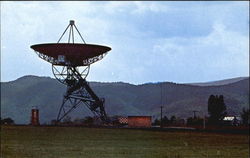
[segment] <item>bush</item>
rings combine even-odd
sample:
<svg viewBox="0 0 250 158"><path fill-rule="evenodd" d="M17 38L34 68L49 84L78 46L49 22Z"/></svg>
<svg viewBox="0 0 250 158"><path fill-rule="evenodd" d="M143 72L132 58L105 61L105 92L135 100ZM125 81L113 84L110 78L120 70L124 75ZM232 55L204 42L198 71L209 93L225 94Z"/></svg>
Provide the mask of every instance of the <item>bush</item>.
<svg viewBox="0 0 250 158"><path fill-rule="evenodd" d="M14 121L14 120L9 117L8 118L2 119L1 120L1 124L11 125L15 124Z"/></svg>

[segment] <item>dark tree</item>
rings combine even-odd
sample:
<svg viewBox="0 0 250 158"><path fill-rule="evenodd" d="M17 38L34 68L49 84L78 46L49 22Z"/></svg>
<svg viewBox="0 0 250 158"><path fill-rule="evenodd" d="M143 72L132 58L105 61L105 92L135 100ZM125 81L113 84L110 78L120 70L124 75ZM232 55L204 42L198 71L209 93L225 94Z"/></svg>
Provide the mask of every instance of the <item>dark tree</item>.
<svg viewBox="0 0 250 158"><path fill-rule="evenodd" d="M73 122L74 125L82 125L84 123L84 119L82 118L75 118Z"/></svg>
<svg viewBox="0 0 250 158"><path fill-rule="evenodd" d="M249 125L250 121L250 109L246 110L247 109L243 108L241 115L243 125Z"/></svg>
<svg viewBox="0 0 250 158"><path fill-rule="evenodd" d="M176 124L176 118L173 114L173 116L171 116L170 120L170 124Z"/></svg>
<svg viewBox="0 0 250 158"><path fill-rule="evenodd" d="M53 119L54 120L51 120L50 124L52 125L56 125L57 124L57 120Z"/></svg>
<svg viewBox="0 0 250 158"><path fill-rule="evenodd" d="M169 124L169 118L168 120L167 116L164 116L162 119L162 125L165 126Z"/></svg>
<svg viewBox="0 0 250 158"><path fill-rule="evenodd" d="M94 121L94 119L92 117L88 116L84 118L84 124L87 125L93 125Z"/></svg>
<svg viewBox="0 0 250 158"><path fill-rule="evenodd" d="M155 120L153 124L156 125L160 125L160 120L156 119Z"/></svg>
<svg viewBox="0 0 250 158"><path fill-rule="evenodd" d="M226 111L226 106L224 102L224 98L223 95L218 96L210 95L209 99L208 100L208 112L210 116L209 117L209 121L211 124L218 125L223 119L226 115L227 114Z"/></svg>
<svg viewBox="0 0 250 158"><path fill-rule="evenodd" d="M187 120L187 125L188 125L202 126L203 124L203 118L198 117L192 118L194 117L189 117Z"/></svg>
<svg viewBox="0 0 250 158"><path fill-rule="evenodd" d="M193 117L189 117L188 119L187 117L187 125L193 125L193 120L194 118Z"/></svg>
<svg viewBox="0 0 250 158"><path fill-rule="evenodd" d="M9 118L1 119L1 124L13 125L14 124L14 120L8 117Z"/></svg>

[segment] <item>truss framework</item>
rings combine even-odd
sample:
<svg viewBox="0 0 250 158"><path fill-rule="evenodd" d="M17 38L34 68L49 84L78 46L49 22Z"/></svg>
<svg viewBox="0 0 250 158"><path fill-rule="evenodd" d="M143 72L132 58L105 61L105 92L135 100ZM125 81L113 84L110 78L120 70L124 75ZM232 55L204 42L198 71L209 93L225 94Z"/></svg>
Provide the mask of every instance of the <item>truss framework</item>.
<svg viewBox="0 0 250 158"><path fill-rule="evenodd" d="M99 98L90 87L88 83L85 78L87 77L90 68L90 64L102 59L106 54L102 54L98 56L84 60L83 61L83 67L79 67L73 66L73 64L67 61L64 66L56 65L59 63L58 59L51 57L38 53L39 57L52 63L52 71L57 80L63 84L67 85L67 91L63 99L57 118L57 122L59 122L66 116L75 109L80 106L83 105L87 106L92 112L95 116L99 117L102 121L107 123L108 121L104 106L105 100L104 98ZM57 43L59 43L62 38L69 27L68 43L72 42L73 43L75 42L74 37L74 28L75 28L82 40L85 45L86 43L82 36L75 25L73 20L71 20L70 23L65 30L62 35L59 39Z"/></svg>
<svg viewBox="0 0 250 158"><path fill-rule="evenodd" d="M107 116L105 110L104 104L105 102L104 98L99 98L93 91L90 87L86 80L81 78L82 79L77 80L73 79L73 80L67 82L68 85L66 95L65 93L64 98L57 117L57 122L59 122L66 116L75 109L79 106L84 105L88 107L92 112L95 116L99 117L103 122L108 122Z"/></svg>

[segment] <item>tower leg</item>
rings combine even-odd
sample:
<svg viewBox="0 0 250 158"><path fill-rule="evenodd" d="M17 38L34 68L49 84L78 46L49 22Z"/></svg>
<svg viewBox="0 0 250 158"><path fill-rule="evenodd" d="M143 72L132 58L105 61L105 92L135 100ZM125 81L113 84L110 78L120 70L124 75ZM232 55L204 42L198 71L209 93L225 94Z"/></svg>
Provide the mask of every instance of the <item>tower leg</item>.
<svg viewBox="0 0 250 158"><path fill-rule="evenodd" d="M61 106L57 117L57 122L59 122L66 116L76 108L82 104L83 104L89 108L93 113L94 115L99 117L103 122L107 123L108 121L104 106L104 99L100 99L93 91L89 86L85 79L81 79L74 84L70 86L68 86L66 95L65 95Z"/></svg>

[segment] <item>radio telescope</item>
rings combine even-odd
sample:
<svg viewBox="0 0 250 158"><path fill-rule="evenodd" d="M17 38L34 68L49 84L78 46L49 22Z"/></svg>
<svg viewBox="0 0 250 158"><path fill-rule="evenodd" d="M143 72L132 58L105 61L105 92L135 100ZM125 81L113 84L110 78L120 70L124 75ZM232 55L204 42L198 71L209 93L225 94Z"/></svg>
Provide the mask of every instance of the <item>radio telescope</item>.
<svg viewBox="0 0 250 158"><path fill-rule="evenodd" d="M90 65L102 59L107 53L111 48L106 46L91 44L86 44L75 24L76 23L71 19L69 24L59 39L57 43L53 43L37 44L30 46L36 52L39 57L48 62L52 64L52 71L56 79L63 84L67 85L67 90L63 98L63 100L57 116L57 122L60 122L62 119L79 106L84 105L88 107L92 111L94 115L100 118L103 122L107 122L108 120L105 110L104 104L105 100L104 98L99 98L90 87L86 79L89 72ZM59 43L67 31L69 29L68 39L67 43ZM75 43L74 31L78 33L83 43Z"/></svg>

